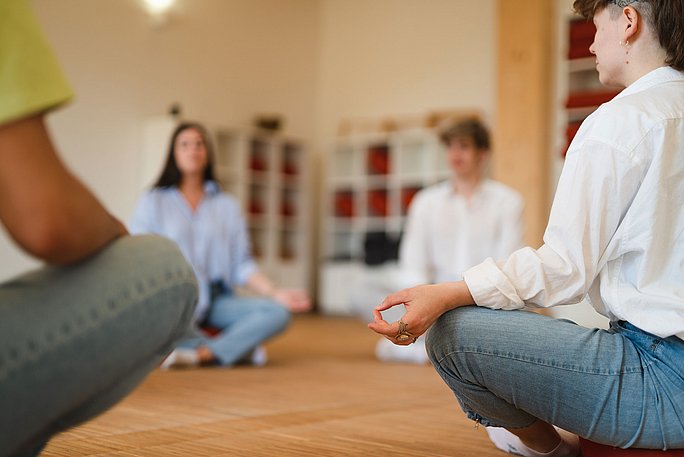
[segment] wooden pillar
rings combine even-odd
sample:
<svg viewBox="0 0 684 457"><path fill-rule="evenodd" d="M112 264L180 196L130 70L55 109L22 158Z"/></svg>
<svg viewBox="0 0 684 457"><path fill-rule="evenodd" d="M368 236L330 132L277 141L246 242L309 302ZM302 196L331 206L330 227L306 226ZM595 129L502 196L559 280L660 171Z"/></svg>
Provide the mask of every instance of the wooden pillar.
<svg viewBox="0 0 684 457"><path fill-rule="evenodd" d="M535 247L541 246L543 233L547 221L551 196L549 191L550 167L549 136L552 130L552 118L550 110L552 66L555 61L552 57L554 39L553 0L498 0L497 10L498 20L498 68L496 124L493 133L493 146L492 167L493 177L521 192L525 200L526 244Z"/></svg>

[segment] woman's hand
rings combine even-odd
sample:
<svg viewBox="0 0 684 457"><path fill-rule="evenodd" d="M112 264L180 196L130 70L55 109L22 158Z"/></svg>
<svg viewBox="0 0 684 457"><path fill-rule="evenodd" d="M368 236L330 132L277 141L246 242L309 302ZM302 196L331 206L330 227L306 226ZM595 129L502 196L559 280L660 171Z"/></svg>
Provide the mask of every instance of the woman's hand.
<svg viewBox="0 0 684 457"><path fill-rule="evenodd" d="M306 291L299 289L294 289L276 288L272 294L273 299L274 299L292 312L304 312L311 309L311 301Z"/></svg>
<svg viewBox="0 0 684 457"><path fill-rule="evenodd" d="M304 312L311 309L311 301L307 292L302 289L291 289L278 287L267 277L257 269L247 280L246 285L248 289L257 294L262 296L271 298L292 312Z"/></svg>
<svg viewBox="0 0 684 457"><path fill-rule="evenodd" d="M465 283L461 281L428 285L424 285L402 290L386 297L384 301L373 310L374 322L369 323L368 327L375 332L384 336L395 344L406 345L413 343L417 337L425 333L432 324L445 312L457 307L472 304L473 299ZM400 322L388 323L382 318L381 312L402 304L406 307L406 312L401 320L405 325L403 330L409 333L413 337L402 341L397 340L400 330Z"/></svg>

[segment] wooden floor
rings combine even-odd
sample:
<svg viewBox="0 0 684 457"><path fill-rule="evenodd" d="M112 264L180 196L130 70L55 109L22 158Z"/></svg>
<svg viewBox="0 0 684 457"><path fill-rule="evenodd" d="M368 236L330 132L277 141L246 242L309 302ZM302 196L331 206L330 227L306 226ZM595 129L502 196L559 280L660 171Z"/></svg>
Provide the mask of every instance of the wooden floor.
<svg viewBox="0 0 684 457"><path fill-rule="evenodd" d="M298 316L288 332L268 345L269 362L264 368L244 367L230 369L212 368L164 372L157 370L131 395L107 413L86 424L55 437L41 456L256 456L380 456L411 457L449 456L500 457L504 455L490 444L483 429L476 430L459 409L453 396L430 366L383 364L375 360L372 352L377 338L359 320L313 316Z"/></svg>

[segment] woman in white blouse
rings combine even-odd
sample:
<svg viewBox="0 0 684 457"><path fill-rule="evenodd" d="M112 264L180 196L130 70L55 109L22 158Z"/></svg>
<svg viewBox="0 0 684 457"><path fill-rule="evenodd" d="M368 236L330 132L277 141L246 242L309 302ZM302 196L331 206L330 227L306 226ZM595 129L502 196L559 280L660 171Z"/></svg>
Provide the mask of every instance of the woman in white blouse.
<svg viewBox="0 0 684 457"><path fill-rule="evenodd" d="M541 249L522 248L503 261L487 260L465 272L463 281L415 287L390 295L375 310L375 321L368 326L398 344L409 344L429 329L427 348L435 368L455 394L468 417L486 426L493 443L504 451L527 456L579 456L577 435L611 446L660 449L684 448L684 181L684 0L575 0L575 10L594 21L597 32L590 50L596 57L599 78L604 85L625 88L614 100L603 105L585 121L569 149ZM575 303L585 298L612 321L610 330L586 329L567 321L519 310ZM386 323L379 312L400 304L407 306L401 322Z"/></svg>

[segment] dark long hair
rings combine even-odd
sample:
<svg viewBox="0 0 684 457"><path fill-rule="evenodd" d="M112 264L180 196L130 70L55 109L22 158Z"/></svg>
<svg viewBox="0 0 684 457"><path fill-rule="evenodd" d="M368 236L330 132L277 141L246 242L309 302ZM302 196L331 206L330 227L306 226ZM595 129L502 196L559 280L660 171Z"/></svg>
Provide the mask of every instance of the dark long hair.
<svg viewBox="0 0 684 457"><path fill-rule="evenodd" d="M202 136L207 153L207 164L204 170L203 181L215 181L213 169L214 158L214 154L210 139L206 130L201 124L194 122L183 122L178 125L171 136L168 152L164 167L160 176L153 187L156 188L162 188L177 187L180 183L182 178L182 174L177 165L175 158L175 145L177 137L184 131L188 129L193 129L199 132Z"/></svg>

